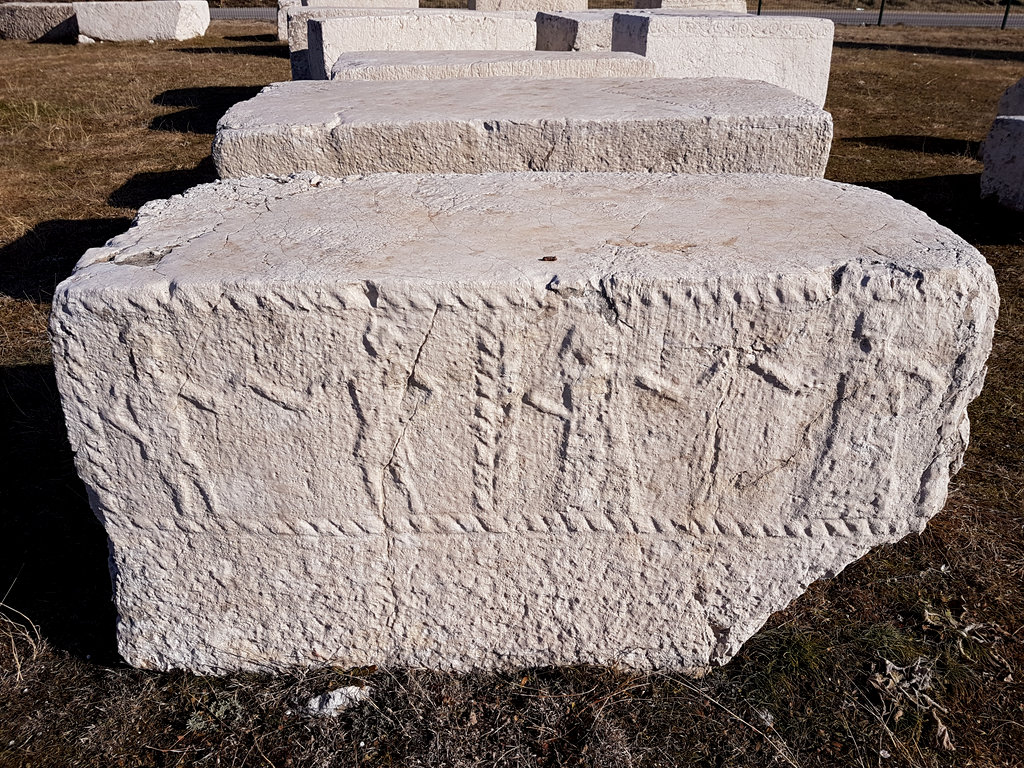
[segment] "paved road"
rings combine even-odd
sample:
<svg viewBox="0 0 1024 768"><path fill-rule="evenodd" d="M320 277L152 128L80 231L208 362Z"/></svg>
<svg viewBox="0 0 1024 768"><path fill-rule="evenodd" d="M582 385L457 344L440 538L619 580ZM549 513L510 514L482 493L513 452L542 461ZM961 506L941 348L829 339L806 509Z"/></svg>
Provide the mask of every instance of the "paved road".
<svg viewBox="0 0 1024 768"><path fill-rule="evenodd" d="M1002 13L944 13L895 11L885 11L883 25L903 24L910 26L955 27L999 27L1002 21ZM815 16L828 18L839 24L864 25L876 25L878 20L878 10L857 11L853 10L834 11L826 10L763 10L764 15L788 15ZM276 20L276 8L210 8L212 19L259 19ZM1024 28L1024 11L1011 11L1007 28Z"/></svg>

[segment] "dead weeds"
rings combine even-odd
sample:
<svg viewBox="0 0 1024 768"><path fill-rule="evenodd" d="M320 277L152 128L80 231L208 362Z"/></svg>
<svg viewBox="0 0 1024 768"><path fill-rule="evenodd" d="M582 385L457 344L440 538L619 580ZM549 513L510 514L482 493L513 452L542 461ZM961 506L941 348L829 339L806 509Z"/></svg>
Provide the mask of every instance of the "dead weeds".
<svg viewBox="0 0 1024 768"><path fill-rule="evenodd" d="M1024 220L978 199L978 151L1002 89L1024 74L1024 33L978 30L838 29L829 104L838 133L827 175L833 179L877 187L918 206L980 247L996 271L1003 302L985 391L972 408L972 446L945 508L921 535L876 550L832 580L819 582L747 643L734 662L701 678L587 667L460 675L418 670L311 670L288 675L239 675L217 678L129 669L115 657L105 539L76 477L62 422L44 329L49 297L82 251L125 229L138 205L213 178L207 155L216 119L229 105L289 72L283 46L271 41L271 26L217 23L205 39L185 43L69 47L0 42L0 495L0 595L10 587L0 621L0 765L9 766L781 766L1024 766L1019 746L1024 738L1024 387ZM336 717L311 717L302 710L312 696L345 685L370 685L371 699Z"/></svg>

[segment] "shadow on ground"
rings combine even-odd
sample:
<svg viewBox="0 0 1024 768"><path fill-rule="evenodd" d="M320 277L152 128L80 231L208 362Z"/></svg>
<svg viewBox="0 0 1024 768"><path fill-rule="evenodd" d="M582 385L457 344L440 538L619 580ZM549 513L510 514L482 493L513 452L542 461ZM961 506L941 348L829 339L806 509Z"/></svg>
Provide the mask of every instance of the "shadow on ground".
<svg viewBox="0 0 1024 768"><path fill-rule="evenodd" d="M993 201L980 199L980 174L955 174L865 183L863 186L874 188L913 205L976 246L994 246L1019 245L1024 242L1024 215L998 205Z"/></svg>
<svg viewBox="0 0 1024 768"><path fill-rule="evenodd" d="M888 51L977 59L1011 61L1024 61L1024 51L989 49L981 49L919 45L893 44L850 41L835 41L834 48L842 49Z"/></svg>
<svg viewBox="0 0 1024 768"><path fill-rule="evenodd" d="M57 284L69 275L77 261L88 248L102 245L110 238L126 230L132 221L125 217L78 219L56 219L42 222L16 240L0 247L0 293L18 299L27 299L38 302L49 301Z"/></svg>
<svg viewBox="0 0 1024 768"><path fill-rule="evenodd" d="M66 432L52 365L28 365L0 369L0 485L3 501L0 517L0 584L4 603L31 618L50 642L78 656L92 658L105 664L118 662L114 637L115 619L107 561L107 547L104 529L91 513L84 487L76 475Z"/></svg>
<svg viewBox="0 0 1024 768"><path fill-rule="evenodd" d="M887 149L956 156L962 156L977 158L979 154L981 142L968 140L943 138L931 136L917 135L890 135L886 136L856 137L847 137L848 142Z"/></svg>
<svg viewBox="0 0 1024 768"><path fill-rule="evenodd" d="M152 120L149 126L151 130L205 134L213 135L216 131L216 125L221 116L234 104L252 98L261 91L263 86L243 87L231 87L212 86L169 90L156 96L151 103L161 106L186 107L181 111L157 117Z"/></svg>
<svg viewBox="0 0 1024 768"><path fill-rule="evenodd" d="M161 172L148 172L138 173L129 179L109 196L108 204L115 207L138 208L152 200L165 198L182 193L196 185L216 181L217 175L212 158L207 156L195 168Z"/></svg>

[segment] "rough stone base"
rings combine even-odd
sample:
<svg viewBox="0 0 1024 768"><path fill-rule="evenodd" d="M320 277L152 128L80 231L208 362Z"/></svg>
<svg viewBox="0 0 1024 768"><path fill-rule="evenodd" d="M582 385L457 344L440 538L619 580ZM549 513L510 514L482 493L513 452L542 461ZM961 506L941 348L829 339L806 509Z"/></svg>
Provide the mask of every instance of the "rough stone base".
<svg viewBox="0 0 1024 768"><path fill-rule="evenodd" d="M209 7L206 0L104 0L100 2L76 2L72 4L77 16L80 34L96 40L115 41L185 40L204 35L210 23Z"/></svg>
<svg viewBox="0 0 1024 768"><path fill-rule="evenodd" d="M27 40L37 42L72 42L78 37L78 27L73 6L67 3L19 3L0 3L0 39Z"/></svg>
<svg viewBox="0 0 1024 768"><path fill-rule="evenodd" d="M612 50L643 54L654 61L659 77L729 77L759 80L789 89L819 106L824 106L828 86L834 25L828 19L739 14L699 13L669 10L656 13L642 12L622 12L614 16Z"/></svg>
<svg viewBox="0 0 1024 768"><path fill-rule="evenodd" d="M137 226L87 256L56 292L51 322L57 376L79 472L112 543L120 649L136 666L215 672L312 664L393 664L453 668L585 663L696 669L727 660L761 624L818 578L835 573L873 547L919 530L941 507L966 445L967 405L980 391L998 303L992 271L975 248L914 209L873 190L796 177L595 174L390 175L348 179L238 180L203 186L142 208Z"/></svg>
<svg viewBox="0 0 1024 768"><path fill-rule="evenodd" d="M564 78L628 78L653 76L654 64L645 58L631 53L597 52L593 53L533 51L522 52L481 51L371 52L341 56L332 70L332 80L430 80L489 77Z"/></svg>
<svg viewBox="0 0 1024 768"><path fill-rule="evenodd" d="M484 88L475 80L364 82L290 82L271 85L253 99L234 105L219 122L212 153L221 178L311 171L333 176L381 172L429 172L478 173L496 171L668 171L692 173L765 172L821 176L826 166L832 133L831 116L788 91L764 83L720 79L698 80L633 78L553 79L490 78Z"/></svg>
<svg viewBox="0 0 1024 768"><path fill-rule="evenodd" d="M1024 211L1024 116L1011 116L1007 115L996 118L983 144L982 153L984 168L981 178L981 194L985 197L993 197L1001 204L1018 211Z"/></svg>
<svg viewBox="0 0 1024 768"><path fill-rule="evenodd" d="M442 13L418 11L409 14L310 20L308 24L308 55L310 75L312 79L328 79L335 63L343 54L362 51L481 50L527 51L536 49L536 14L519 12L489 13L461 10L451 10Z"/></svg>

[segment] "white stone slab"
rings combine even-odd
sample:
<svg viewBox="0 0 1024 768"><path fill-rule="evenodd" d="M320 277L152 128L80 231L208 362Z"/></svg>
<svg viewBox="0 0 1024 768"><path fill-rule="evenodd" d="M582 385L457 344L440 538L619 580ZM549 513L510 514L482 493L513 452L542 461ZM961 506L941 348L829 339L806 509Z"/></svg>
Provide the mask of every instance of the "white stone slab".
<svg viewBox="0 0 1024 768"><path fill-rule="evenodd" d="M462 10L450 10L445 12L416 12L398 15L310 20L307 29L310 76L315 79L327 79L335 63L342 54L361 51L434 50L536 50L536 28L535 13L490 13Z"/></svg>
<svg viewBox="0 0 1024 768"><path fill-rule="evenodd" d="M648 171L702 173L785 173L821 177L826 166L832 133L831 116L785 89L754 81L629 78L559 79L490 78L484 88L477 80L346 82L289 82L270 85L253 99L234 105L219 121L212 154L221 178L311 171L331 176L381 172L479 173L497 171Z"/></svg>
<svg viewBox="0 0 1024 768"><path fill-rule="evenodd" d="M46 3L16 2L0 4L0 39L27 40L37 42L62 42L75 40L79 34L73 7L67 3Z"/></svg>
<svg viewBox="0 0 1024 768"><path fill-rule="evenodd" d="M588 6L588 0L467 0L468 9L482 11L576 11L586 10Z"/></svg>
<svg viewBox="0 0 1024 768"><path fill-rule="evenodd" d="M997 116L981 148L981 156L984 166L980 182L982 197L993 197L1001 204L1017 211L1024 211L1024 78L1007 89L999 100Z"/></svg>
<svg viewBox="0 0 1024 768"><path fill-rule="evenodd" d="M827 91L834 25L830 20L817 18L664 11L655 14L635 11L616 14L613 23L613 50L635 52L654 59L660 77L732 77L761 80L789 89L822 107Z"/></svg>
<svg viewBox="0 0 1024 768"><path fill-rule="evenodd" d="M1001 96L998 106L998 115L1003 116L1003 115L1018 116L1024 115L1024 79L1022 79L1008 88Z"/></svg>
<svg viewBox="0 0 1024 768"><path fill-rule="evenodd" d="M283 41L289 40L288 23L288 10L297 10L301 8L333 8L346 9L350 11L414 9L418 9L418 0L278 0L277 22L278 26L278 38Z"/></svg>
<svg viewBox="0 0 1024 768"><path fill-rule="evenodd" d="M653 77L654 65L649 59L632 53L594 52L501 51L395 51L346 54L337 61L332 72L332 80L430 80L489 77L564 78L622 78Z"/></svg>
<svg viewBox="0 0 1024 768"><path fill-rule="evenodd" d="M682 9L694 11L721 11L737 13L747 13L746 0L633 0L633 8L638 9Z"/></svg>
<svg viewBox="0 0 1024 768"><path fill-rule="evenodd" d="M945 502L949 475L960 467L967 434L967 406L981 388L998 302L992 271L973 247L917 210L873 190L796 177L593 174L387 175L347 179L239 180L206 185L144 207L134 228L86 256L56 292L51 322L57 377L77 466L111 541L120 651L135 666L214 672L328 664L386 664L456 668L591 663L696 669L727 660L762 623L820 577L832 575L875 546L920 530Z"/></svg>
<svg viewBox="0 0 1024 768"><path fill-rule="evenodd" d="M115 41L185 40L204 35L210 23L209 7L206 0L104 0L100 2L73 2L73 6L78 20L79 33L94 40Z"/></svg>

